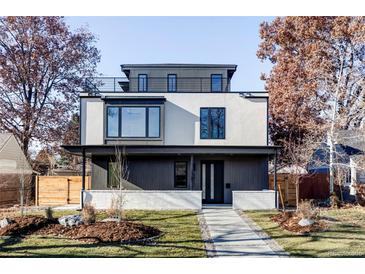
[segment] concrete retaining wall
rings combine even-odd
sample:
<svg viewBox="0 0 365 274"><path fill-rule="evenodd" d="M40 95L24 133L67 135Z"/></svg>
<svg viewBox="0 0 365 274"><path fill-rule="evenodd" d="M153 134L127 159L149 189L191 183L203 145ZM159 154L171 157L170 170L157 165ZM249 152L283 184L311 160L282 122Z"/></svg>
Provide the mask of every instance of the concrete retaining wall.
<svg viewBox="0 0 365 274"><path fill-rule="evenodd" d="M127 190L123 192L122 198L125 201L123 205L124 209L134 209L157 210L193 209L194 210L198 210L202 208L202 191L154 191L136 190L137 191ZM91 190L89 191L84 191L84 203L91 203L96 209L106 209L110 208L113 199L117 199L120 192L117 190Z"/></svg>
<svg viewBox="0 0 365 274"><path fill-rule="evenodd" d="M261 191L232 191L232 195L233 201L232 203L233 209L252 210L258 210L275 209L275 191L271 190L263 190Z"/></svg>

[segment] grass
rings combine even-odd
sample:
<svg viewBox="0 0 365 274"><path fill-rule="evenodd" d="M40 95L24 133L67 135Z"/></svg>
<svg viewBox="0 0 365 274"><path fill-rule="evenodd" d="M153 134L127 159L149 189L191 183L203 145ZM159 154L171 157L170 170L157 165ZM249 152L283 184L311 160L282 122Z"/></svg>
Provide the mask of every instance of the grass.
<svg viewBox="0 0 365 274"><path fill-rule="evenodd" d="M84 243L79 241L53 237L45 237L29 236L22 239L0 240L0 257L10 256L11 257L76 257L205 257L206 255L197 217L195 211L127 211L127 219L141 222L146 225L154 226L163 232L163 236L156 240L155 244L147 245L96 244ZM68 214L74 214L74 211L55 211L54 216L57 217ZM100 220L106 217L106 213L98 213L97 219ZM31 214L42 214L40 211Z"/></svg>
<svg viewBox="0 0 365 274"><path fill-rule="evenodd" d="M355 208L343 209L323 210L320 215L328 220L328 230L314 233L308 236L299 235L282 229L275 223L270 220L270 216L276 214L276 211L248 211L244 213L249 217L284 248L291 256L300 257L365 257L365 208L356 207Z"/></svg>

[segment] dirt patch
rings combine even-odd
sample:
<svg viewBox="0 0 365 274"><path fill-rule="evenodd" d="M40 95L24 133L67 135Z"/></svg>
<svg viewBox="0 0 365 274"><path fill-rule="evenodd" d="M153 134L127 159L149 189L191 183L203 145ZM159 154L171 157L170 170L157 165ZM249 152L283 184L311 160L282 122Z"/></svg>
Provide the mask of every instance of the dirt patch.
<svg viewBox="0 0 365 274"><path fill-rule="evenodd" d="M271 217L270 219L275 222L279 224L281 228L282 228L289 231L301 234L309 234L313 232L323 231L327 228L326 223L320 220L316 220L312 225L306 226L303 227L298 224L301 219L301 217L296 216L295 212L282 212Z"/></svg>
<svg viewBox="0 0 365 274"><path fill-rule="evenodd" d="M28 235L38 230L51 223L53 222L45 218L40 216L25 216L23 217L14 217L10 219L14 222L1 229L0 227L0 236L11 236L15 237L24 235Z"/></svg>
<svg viewBox="0 0 365 274"><path fill-rule="evenodd" d="M76 226L77 227L65 227L59 224L51 224L42 228L34 233L37 235L47 236L46 235L60 236L72 239L90 242L102 242L106 243L115 242L134 242L160 235L161 233L158 229L138 223L126 221L120 223L116 222L98 222L93 224Z"/></svg>

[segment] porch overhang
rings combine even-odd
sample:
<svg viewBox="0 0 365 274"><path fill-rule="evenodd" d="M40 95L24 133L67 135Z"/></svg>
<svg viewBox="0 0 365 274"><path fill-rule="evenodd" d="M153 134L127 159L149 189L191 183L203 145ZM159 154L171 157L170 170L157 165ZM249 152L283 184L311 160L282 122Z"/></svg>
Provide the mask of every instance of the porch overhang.
<svg viewBox="0 0 365 274"><path fill-rule="evenodd" d="M182 146L160 145L117 145L118 147L123 148L123 151L128 155L179 155L250 155L276 155L281 148L280 146L201 146ZM63 149L72 154L82 156L82 151L85 151L87 156L94 155L114 155L116 145L111 145L105 144L107 145L65 145L61 146Z"/></svg>

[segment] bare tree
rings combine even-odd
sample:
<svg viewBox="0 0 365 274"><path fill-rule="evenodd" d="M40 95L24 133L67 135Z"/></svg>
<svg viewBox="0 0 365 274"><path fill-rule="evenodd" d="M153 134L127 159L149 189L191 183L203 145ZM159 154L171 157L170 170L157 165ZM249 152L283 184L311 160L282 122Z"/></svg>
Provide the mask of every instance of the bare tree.
<svg viewBox="0 0 365 274"><path fill-rule="evenodd" d="M313 157L315 150L319 147L320 143L319 141L313 138L309 138L305 140L304 139L300 145L295 140L291 141L285 140L286 154L286 158L287 158L292 169L291 179L295 185L296 191L296 203L297 209L299 204L300 176L298 175L302 174L302 171L307 169L309 165L320 165L320 163L316 161Z"/></svg>
<svg viewBox="0 0 365 274"><path fill-rule="evenodd" d="M124 145L121 151L119 146L115 145L114 161L111 166L113 179L112 178L111 187L117 188L118 190L116 197L113 197L112 203L112 207L115 211L119 222L123 219L124 211L124 206L126 202L125 191L125 185L129 178L129 171L126 154Z"/></svg>

